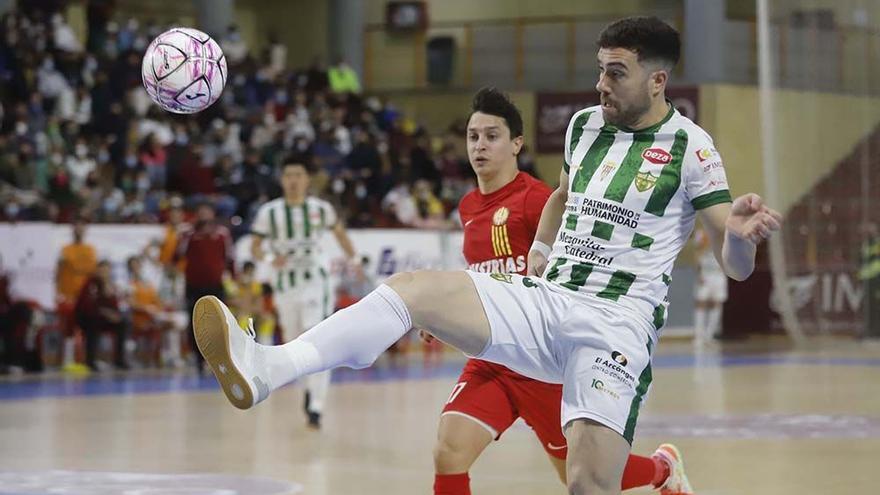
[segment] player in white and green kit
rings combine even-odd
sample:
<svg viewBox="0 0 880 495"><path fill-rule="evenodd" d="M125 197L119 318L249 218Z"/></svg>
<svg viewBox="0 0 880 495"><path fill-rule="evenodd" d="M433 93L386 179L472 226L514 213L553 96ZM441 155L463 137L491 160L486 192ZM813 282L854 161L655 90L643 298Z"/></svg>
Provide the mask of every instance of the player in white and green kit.
<svg viewBox="0 0 880 495"><path fill-rule="evenodd" d="M756 245L780 227L781 217L753 193L731 200L721 162L707 133L675 111L665 97L665 87L681 50L678 32L657 18L626 18L607 27L600 36L598 53L600 105L577 113L569 124L565 165L557 188L546 203L529 258L529 277L434 271L396 274L357 304L339 312L285 346L261 346L234 330L234 317L217 298L203 298L193 313L198 343L232 404L247 409L265 398L270 391L301 376L340 366L366 367L410 328L420 327L471 356L501 364L533 379L563 384L562 420L568 445L567 481L570 494L617 494L641 405L652 381L651 356L665 319L667 286L673 263L699 215L709 234L716 256L728 276L742 281L753 271ZM660 490L665 495L691 493L686 483L670 483Z"/></svg>
<svg viewBox="0 0 880 495"><path fill-rule="evenodd" d="M266 258L264 243L268 245L268 254L275 272L272 280L273 296L285 342L291 341L332 314L335 304L335 292L330 283L330 260L324 253L323 247L328 232L333 233L340 246L351 261L356 262L356 254L342 222L329 202L307 194L309 186L309 172L305 158L290 157L282 166L281 180L283 195L262 205L255 216L251 229L253 235L252 254L257 261ZM329 388L331 373L327 371L309 376L306 380L305 407L310 426L318 428Z"/></svg>

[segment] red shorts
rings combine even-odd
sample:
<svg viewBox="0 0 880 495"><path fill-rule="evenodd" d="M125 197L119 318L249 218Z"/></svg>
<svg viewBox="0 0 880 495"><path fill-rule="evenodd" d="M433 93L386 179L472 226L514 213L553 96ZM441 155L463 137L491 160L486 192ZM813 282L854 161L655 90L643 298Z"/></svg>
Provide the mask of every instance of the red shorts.
<svg viewBox="0 0 880 495"><path fill-rule="evenodd" d="M532 428L549 455L564 460L567 453L567 446L561 427L562 385L545 383L522 376L501 365L474 359L469 359L441 414L459 414L470 418L481 424L497 439L520 417Z"/></svg>

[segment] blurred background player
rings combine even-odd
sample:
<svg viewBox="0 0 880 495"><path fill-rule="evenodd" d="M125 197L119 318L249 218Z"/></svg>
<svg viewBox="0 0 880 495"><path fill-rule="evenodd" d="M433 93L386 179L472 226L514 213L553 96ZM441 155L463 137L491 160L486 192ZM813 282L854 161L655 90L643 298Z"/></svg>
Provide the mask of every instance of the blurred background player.
<svg viewBox="0 0 880 495"><path fill-rule="evenodd" d="M89 278L94 272L97 266L97 259L96 248L85 241L86 223L85 219L79 218L74 221L72 228L73 242L63 247L56 267L56 297L57 311L65 336L64 340L62 369L66 371L86 371L85 365L75 362L75 342L76 320L75 307L81 290Z"/></svg>
<svg viewBox="0 0 880 495"><path fill-rule="evenodd" d="M490 272L502 278L511 273L525 274L527 254L534 238L543 207L552 192L548 186L518 169L517 158L523 143L523 123L519 111L506 95L492 88L480 90L475 96L467 129L467 150L471 165L478 178L478 188L467 194L459 203L459 212L464 231L463 253L471 271ZM564 484L567 444L561 428L560 409L563 385L546 383L522 376L501 365L471 358L466 364L441 414L434 454L435 474L434 495L470 495L469 469L490 443L498 439L520 416L534 431ZM662 487L669 476L670 467L666 452L662 446L652 457L630 456L622 480L622 489L644 486ZM667 490L664 486L660 493L667 494L688 492Z"/></svg>
<svg viewBox="0 0 880 495"><path fill-rule="evenodd" d="M215 209L210 203L204 202L197 207L197 217L194 225L180 235L176 250L176 260L184 259L185 263L185 291L190 315L196 300L207 295L225 297L223 282L227 272L233 270L234 253L231 234L228 228L218 223L215 218ZM190 328L191 349L195 355L197 371L203 373L204 360L201 353L197 352L194 337Z"/></svg>
<svg viewBox="0 0 880 495"><path fill-rule="evenodd" d="M335 303L335 291L331 288L329 259L324 255L322 242L327 232L332 232L347 259L354 265L361 264L342 222L331 203L307 194L310 183L310 171L307 157L291 156L284 161L281 170L282 197L270 201L259 208L251 228L253 236L251 251L255 260L270 259L272 267L276 272L273 280L274 302L283 334L283 342L289 342L332 314ZM328 371L307 377L304 405L310 427L319 428L332 373ZM268 241L268 251L263 248L263 240Z"/></svg>
<svg viewBox="0 0 880 495"><path fill-rule="evenodd" d="M249 324L252 319L257 335L258 341L262 343L271 344L274 327L273 320L264 308L264 302L263 285L256 278L256 265L251 261L245 261L240 271L236 272L234 279L229 279L226 284L226 289L233 307L237 308L236 314L239 315L239 324L245 329Z"/></svg>
<svg viewBox="0 0 880 495"><path fill-rule="evenodd" d="M181 333L186 324L181 325L178 316L180 312L170 311L163 302L156 287L146 280L142 274L143 260L142 256L132 256L127 261L127 266L129 277L128 297L131 311L132 335L136 341L143 336L150 345L145 351L150 365L157 356L160 363L173 367L178 367L182 366L181 349Z"/></svg>
<svg viewBox="0 0 880 495"><path fill-rule="evenodd" d="M713 253L708 235L702 227L698 227L695 231L696 254L698 271L695 289L695 331L694 344L699 347L718 337L721 322L723 305L728 296L727 277L718 263Z"/></svg>
<svg viewBox="0 0 880 495"><path fill-rule="evenodd" d="M111 263L106 260L101 260L97 265L94 273L85 283L76 302L75 310L77 323L84 333L86 346L86 365L93 371L98 371L98 348L101 336L106 333L112 334L115 343L114 362L116 368L125 370L129 368L125 355L126 341L130 333L130 321L123 311L123 303L120 292L113 280Z"/></svg>
<svg viewBox="0 0 880 495"><path fill-rule="evenodd" d="M185 220L185 212L183 206L183 200L179 197L172 197L169 202L170 203L166 220L164 224L163 238L158 243L158 261L163 269L163 276L159 291L166 300L183 299L184 291L180 282L185 271L185 259L176 257L177 248L181 234L189 227Z"/></svg>

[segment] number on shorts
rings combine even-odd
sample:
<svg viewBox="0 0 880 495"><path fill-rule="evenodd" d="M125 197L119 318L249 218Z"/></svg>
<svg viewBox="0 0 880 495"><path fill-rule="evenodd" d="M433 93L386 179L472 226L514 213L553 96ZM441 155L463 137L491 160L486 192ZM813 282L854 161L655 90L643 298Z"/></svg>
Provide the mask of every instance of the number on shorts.
<svg viewBox="0 0 880 495"><path fill-rule="evenodd" d="M465 386L466 386L467 382L460 382L455 385L451 394L447 402L447 404L449 404L453 402L461 392Z"/></svg>

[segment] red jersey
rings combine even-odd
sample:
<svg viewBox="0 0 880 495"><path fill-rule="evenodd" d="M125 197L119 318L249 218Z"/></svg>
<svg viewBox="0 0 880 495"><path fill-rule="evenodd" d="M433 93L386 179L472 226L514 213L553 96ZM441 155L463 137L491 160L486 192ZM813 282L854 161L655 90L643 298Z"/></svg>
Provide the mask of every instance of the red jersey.
<svg viewBox="0 0 880 495"><path fill-rule="evenodd" d="M527 266L527 255L534 239L543 208L552 191L547 185L523 172L519 172L513 181L491 194L482 194L477 188L463 197L459 205L459 212L464 231L463 253L471 271L499 273L516 273L525 275Z"/></svg>
<svg viewBox="0 0 880 495"><path fill-rule="evenodd" d="M234 253L231 234L225 226L213 224L200 229L190 228L182 234L177 249L177 257L186 259L185 279L188 286L201 288L221 286L223 273L227 269L231 270Z"/></svg>
<svg viewBox="0 0 880 495"><path fill-rule="evenodd" d="M443 414L458 414L473 418L489 429L496 439L513 424L517 417L522 417L534 430L548 454L554 458L565 459L567 454L566 441L560 426L562 386L533 380L518 374L502 365L471 358L466 364L452 393L443 410ZM552 191L543 183L520 171L513 181L494 193L485 195L476 190L465 196L460 203L459 209L464 230L464 255L472 271L526 274L527 255L535 236L543 208Z"/></svg>

